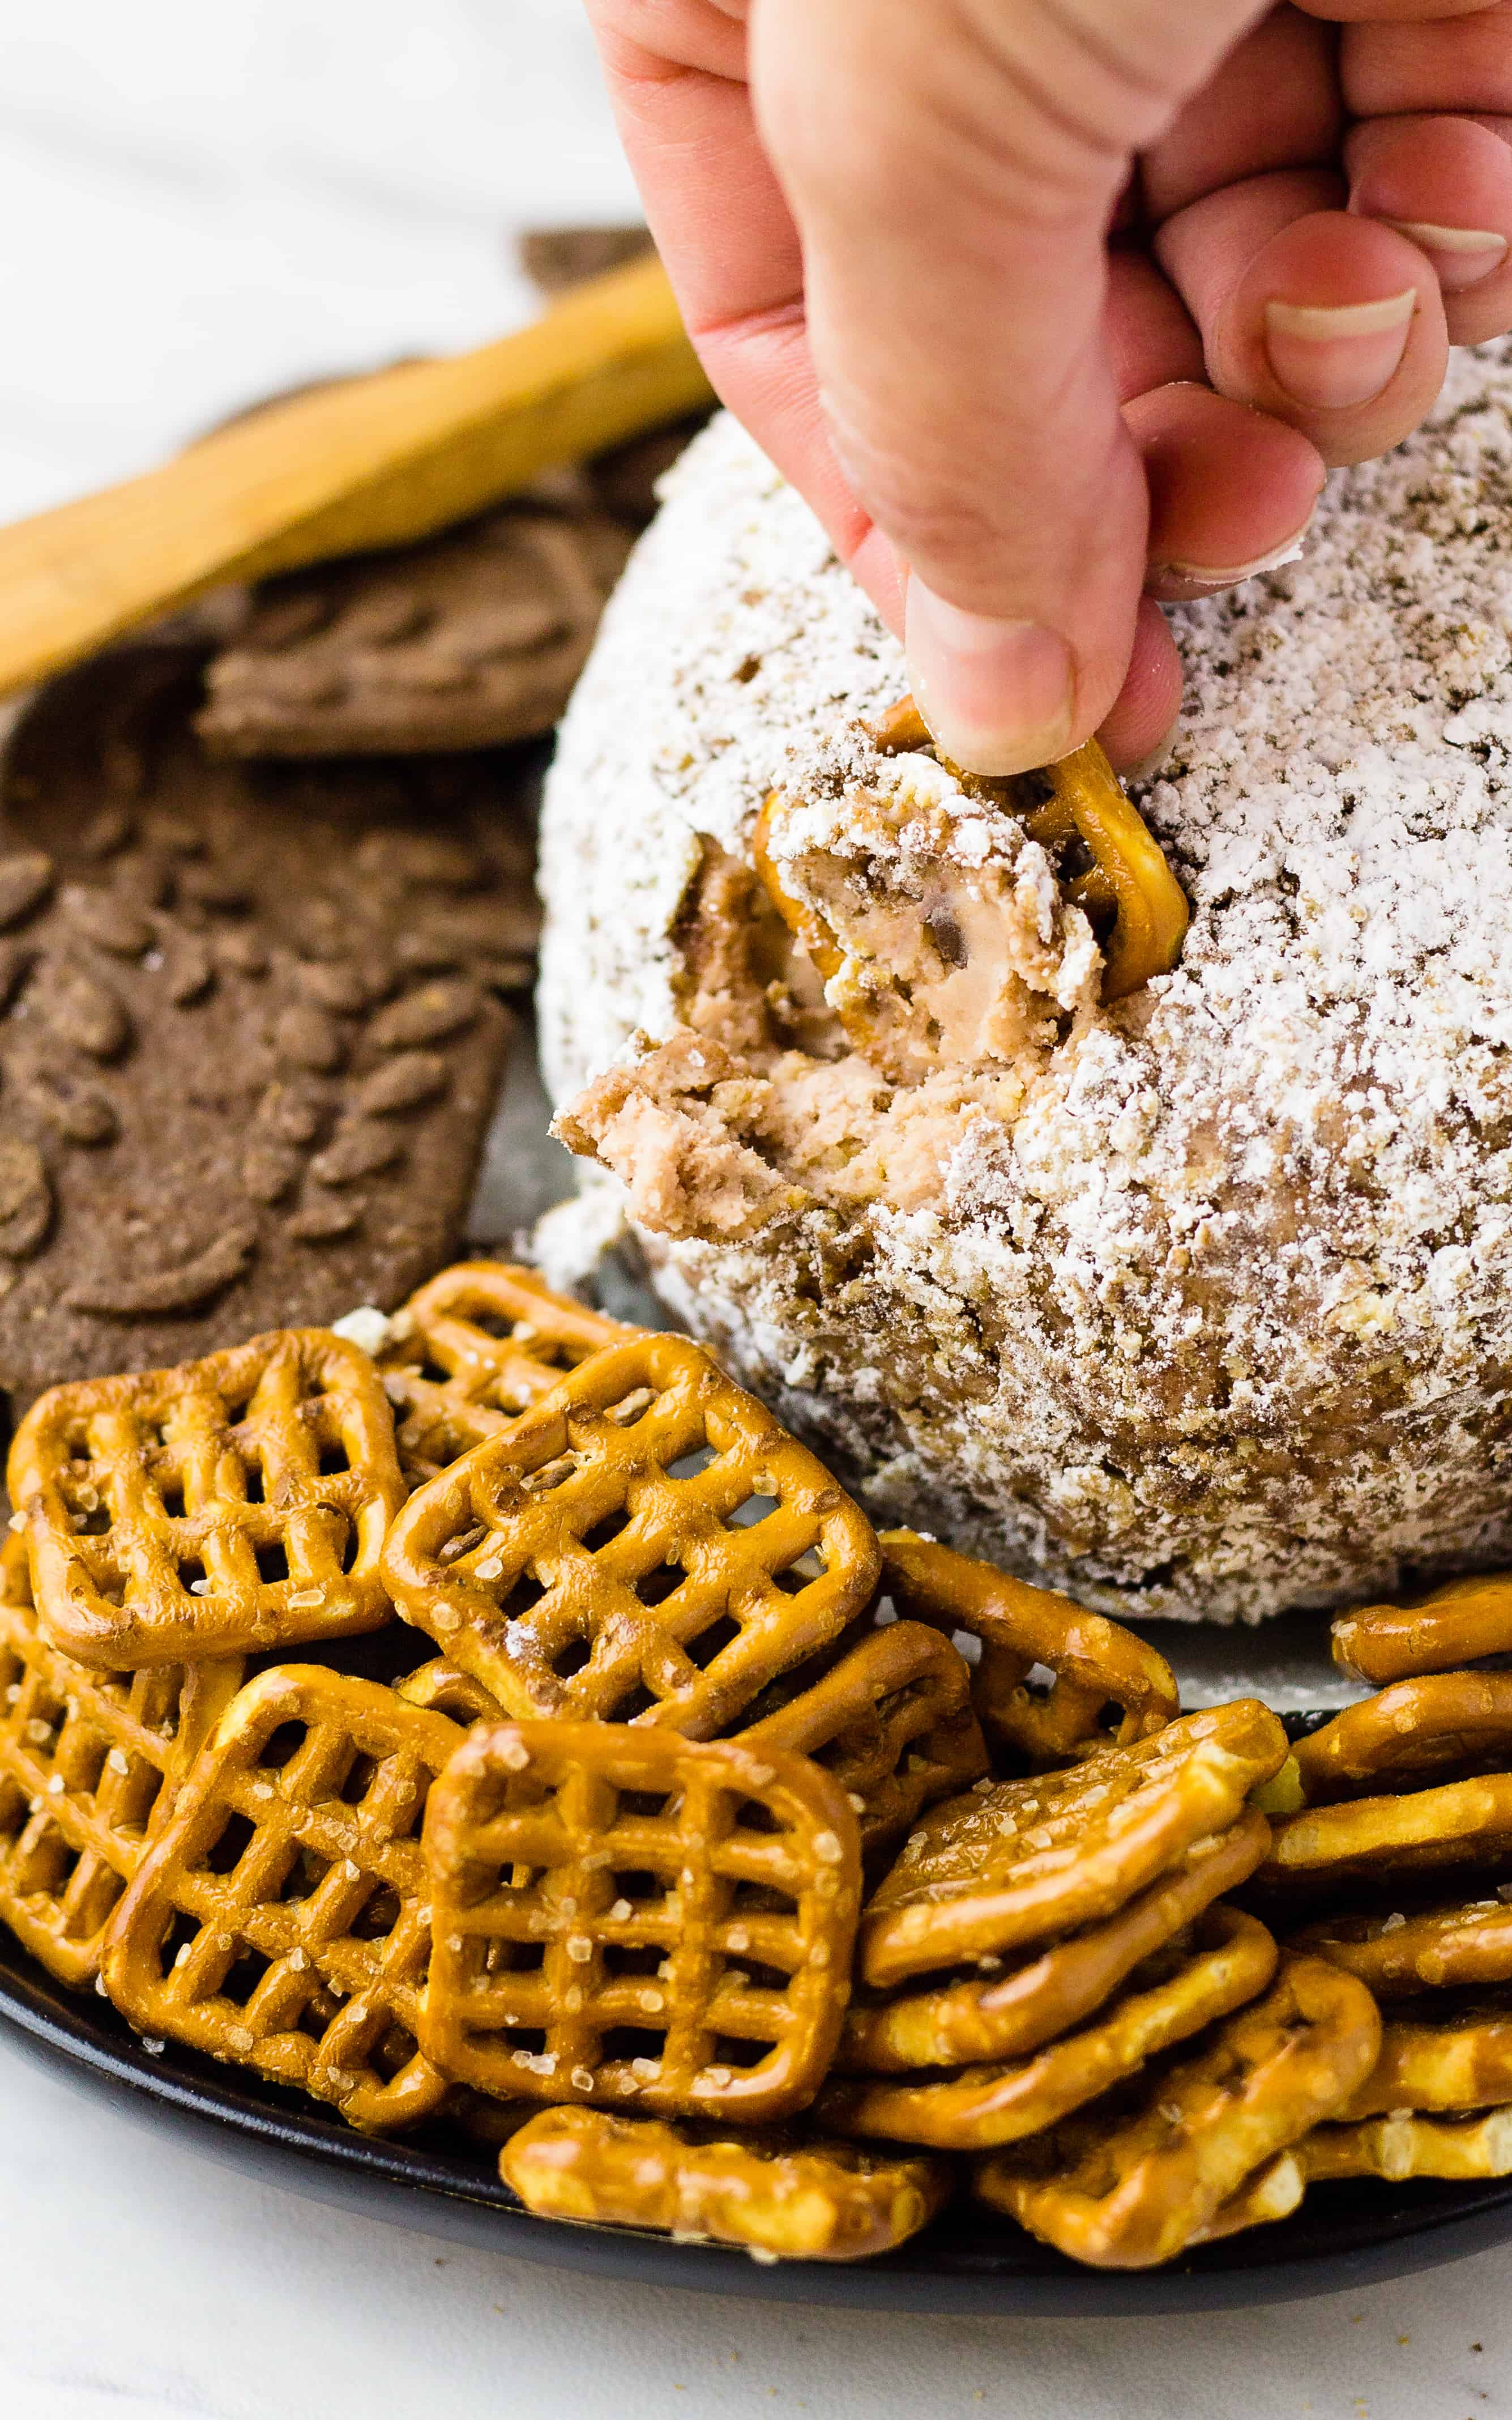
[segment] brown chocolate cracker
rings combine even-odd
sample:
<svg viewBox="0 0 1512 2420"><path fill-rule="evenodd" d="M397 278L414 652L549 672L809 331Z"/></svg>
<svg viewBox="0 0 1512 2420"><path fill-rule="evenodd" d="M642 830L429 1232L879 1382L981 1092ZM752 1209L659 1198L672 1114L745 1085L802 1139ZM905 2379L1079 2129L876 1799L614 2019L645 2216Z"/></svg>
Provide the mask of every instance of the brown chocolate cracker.
<svg viewBox="0 0 1512 2420"><path fill-rule="evenodd" d="M0 1380L13 1415L53 1380L171 1363L270 1326L326 1322L363 1300L390 1308L456 1250L501 1065L511 1014L498 995L529 982L536 923L530 880L535 759L519 752L431 760L252 768L209 760L193 730L204 650L144 643L111 652L40 691L11 736L0 785Z"/></svg>
<svg viewBox="0 0 1512 2420"><path fill-rule="evenodd" d="M561 504L527 498L416 545L316 566L265 584L246 629L212 662L198 729L215 753L298 757L479 749L540 736L557 721L592 644L602 607L626 560L630 539L624 525L560 482Z"/></svg>
<svg viewBox="0 0 1512 2420"><path fill-rule="evenodd" d="M537 481L527 494L455 529L411 546L316 565L263 584L248 619L212 660L198 731L216 755L307 759L330 755L473 750L546 735L561 717L633 541L656 511L655 485L708 415L696 414ZM548 298L651 248L644 227L570 227L526 234L519 242L521 265Z"/></svg>
<svg viewBox="0 0 1512 2420"><path fill-rule="evenodd" d="M521 268L542 295L550 299L589 279L640 257L654 248L650 230L642 225L578 225L525 231L518 240L517 253Z"/></svg>

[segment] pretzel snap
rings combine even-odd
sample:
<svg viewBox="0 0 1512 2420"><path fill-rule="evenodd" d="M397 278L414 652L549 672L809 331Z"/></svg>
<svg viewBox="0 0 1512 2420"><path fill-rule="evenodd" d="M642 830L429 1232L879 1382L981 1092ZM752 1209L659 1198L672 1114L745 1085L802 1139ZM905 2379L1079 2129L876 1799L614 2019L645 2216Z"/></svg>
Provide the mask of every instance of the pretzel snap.
<svg viewBox="0 0 1512 2420"><path fill-rule="evenodd" d="M0 1552L0 1916L39 1962L62 1982L78 1988L95 1978L104 1928L154 1834L161 1829L199 1745L241 1683L240 1659L119 1674L93 1673L60 1654L42 1637L32 1603L25 1551L18 1537L9 1537Z"/></svg>
<svg viewBox="0 0 1512 2420"><path fill-rule="evenodd" d="M1248 1807L1229 1831L1198 1841L1164 1875L1110 1918L1056 1943L1000 1978L959 1980L909 1995L853 2003L847 2013L836 2067L844 2072L902 2073L921 2069L1021 2057L1067 2031L1106 2002L1138 1965L1161 1951L1219 1897L1246 1880L1266 1852L1270 1827L1256 1810ZM1002 1962L995 1958L982 1962L995 1970Z"/></svg>
<svg viewBox="0 0 1512 2420"><path fill-rule="evenodd" d="M1211 2229L1225 2209L1267 2164L1339 2110L1374 2064L1381 2038L1380 2015L1365 1987L1317 1959L1287 1959L1268 1997L1230 2017L1201 2055L1176 2066L1162 2064L1140 2086L1137 2111L1119 2119L1100 2114L1084 2117L987 2158L976 2171L975 2190L1038 2237L1089 2266L1141 2269L1169 2259Z"/></svg>
<svg viewBox="0 0 1512 2420"><path fill-rule="evenodd" d="M845 1790L859 1823L863 1854L893 1843L926 1806L961 1791L987 1771L987 1753L970 1701L970 1671L951 1643L921 1624L899 1621L872 1633L810 1687L739 1735L742 1744L759 1753L767 1746L802 1753L824 1764Z"/></svg>
<svg viewBox="0 0 1512 2420"><path fill-rule="evenodd" d="M1494 2179L1512 2174L1512 2107L1503 2107L1483 2116L1457 2118L1430 2118L1405 2113L1351 2123L1330 2123L1318 2128L1299 2146L1296 2155L1308 2183L1372 2176L1395 2182L1419 2178L1465 2181Z"/></svg>
<svg viewBox="0 0 1512 2420"><path fill-rule="evenodd" d="M1305 1799L1315 1805L1357 1795L1381 1785L1512 1766L1512 1672L1453 1671L1395 1683L1373 1698L1348 1707L1329 1723L1296 1744L1294 1752Z"/></svg>
<svg viewBox="0 0 1512 2420"><path fill-rule="evenodd" d="M1383 2028L1379 2060L1338 2116L1350 2121L1394 2112L1464 2112L1512 2102L1512 2000L1504 1994L1456 1995L1447 2003L1428 2000L1391 2013Z"/></svg>
<svg viewBox="0 0 1512 2420"><path fill-rule="evenodd" d="M1234 1824L1250 1789L1278 1768L1287 1755L1286 1736L1275 1717L1256 1700L1241 1700L1180 1719L1131 1747L1109 1749L1062 1772L985 1786L931 1810L869 1902L860 1928L864 1980L885 1987L916 1973L960 1964L1029 1942L1041 1942L1112 1915L1199 1839Z"/></svg>
<svg viewBox="0 0 1512 2420"><path fill-rule="evenodd" d="M1293 2213L1304 2199L1306 2180L1299 2149L1284 2152L1254 2173L1236 2193L1224 2201L1210 2220L1189 2236L1187 2249L1224 2239L1257 2226L1275 2223Z"/></svg>
<svg viewBox="0 0 1512 2420"><path fill-rule="evenodd" d="M1070 897L1103 928L1104 974L1102 993L1105 1004L1125 997L1176 964L1189 922L1189 906L1161 848L1121 785L1098 740L1092 740L1042 771L1052 796L1026 818L1029 835L1050 848L1078 837L1093 862L1068 886ZM872 737L884 752L929 750L933 739L911 695L885 713L872 728ZM942 757L941 761L974 792L1011 798L1012 785L965 774Z"/></svg>
<svg viewBox="0 0 1512 2420"><path fill-rule="evenodd" d="M52 1643L79 1662L105 1672L232 1655L377 1629L392 1615L377 1567L384 1531L404 1498L388 1404L369 1357L326 1329L278 1330L177 1369L65 1384L41 1396L25 1415L9 1450L10 1496L23 1512L39 1613Z"/></svg>
<svg viewBox="0 0 1512 2420"><path fill-rule="evenodd" d="M1396 1795L1374 1795L1311 1807L1273 1822L1272 1848L1256 1879L1266 1889L1312 1895L1347 1886L1352 1880L1370 1882L1457 1865L1498 1866L1512 1854L1512 1773L1498 1773Z"/></svg>
<svg viewBox="0 0 1512 2420"><path fill-rule="evenodd" d="M846 2135L879 2136L947 2149L983 2150L1041 2132L1140 2070L1149 2058L1257 1996L1271 1982L1276 1967L1276 1947L1263 1924L1235 1908L1213 1908L1199 1920L1196 1942L1189 1953L1170 1947L1152 1962L1157 1974L1098 2012L1092 2024L1041 2048L1024 2062L972 2066L946 2079L831 2084L821 2096L816 2114L820 2123Z"/></svg>
<svg viewBox="0 0 1512 2420"><path fill-rule="evenodd" d="M1105 1005L1125 998L1176 965L1189 923L1189 905L1160 846L1116 776L1100 743L1094 738L1044 770L1053 797L1026 821L1030 837L1053 847L1077 835L1093 860L1090 869L1069 885L1069 896L1101 926L1105 967L1101 995Z"/></svg>
<svg viewBox="0 0 1512 2420"><path fill-rule="evenodd" d="M533 1269L494 1262L468 1262L447 1268L419 1289L391 1319L388 1340L378 1357L384 1389L393 1408L400 1465L412 1484L419 1484L499 1431L589 1356L639 1332L549 1289Z"/></svg>
<svg viewBox="0 0 1512 2420"><path fill-rule="evenodd" d="M550 2218L635 2226L741 2246L779 2257L838 2260L861 2259L897 2247L927 2224L950 2195L950 2174L943 2162L866 2150L849 2144L743 2134L705 2139L656 2121L630 2120L594 2109L563 2107L539 2113L506 2145L499 2163L503 2180L532 2212Z"/></svg>
<svg viewBox="0 0 1512 2420"><path fill-rule="evenodd" d="M973 1634L982 1644L972 1694L987 1736L1038 1770L1076 1761L1109 1745L1129 1746L1173 1719L1180 1709L1176 1682L1167 1663L1127 1630L1056 1593L1011 1578L993 1567L904 1529L880 1534L884 1589L903 1614L947 1633ZM1043 1687L1030 1684L1035 1670L1048 1677Z"/></svg>
<svg viewBox="0 0 1512 2420"><path fill-rule="evenodd" d="M1457 1579L1408 1606L1377 1605L1347 1614L1334 1622L1332 1636L1334 1659L1346 1670L1376 1685L1464 1666L1482 1658L1512 1652L1512 1574L1473 1575Z"/></svg>
<svg viewBox="0 0 1512 2420"><path fill-rule="evenodd" d="M1358 1977L1379 1999L1395 2000L1432 1990L1512 1980L1512 1906L1496 1897L1412 1912L1337 1914L1295 1934L1288 1946L1322 1956Z"/></svg>
<svg viewBox="0 0 1512 2420"><path fill-rule="evenodd" d="M875 1542L866 1518L819 1463L699 1347L677 1336L644 1335L592 1357L498 1435L476 1448L414 1496L392 1528L382 1571L400 1608L512 1714L645 1720L703 1737L736 1721L765 1683L827 1644L869 1604L878 1570Z"/></svg>
<svg viewBox="0 0 1512 2420"><path fill-rule="evenodd" d="M731 2114L758 2122L782 2118L810 2101L831 2059L847 1995L860 1882L856 1819L840 1784L805 1758L730 1741L697 1744L670 1731L590 1723L525 1722L471 1731L432 1796L424 1831L435 1912L435 1947L420 2031L425 2052L451 2079L505 2098L632 2103L657 2115Z"/></svg>
<svg viewBox="0 0 1512 2420"><path fill-rule="evenodd" d="M351 2125L372 2131L408 2124L435 2110L447 2086L416 2047L417 2004L430 1952L430 1908L419 1832L427 1790L463 1734L442 1716L402 1704L389 1688L315 1667L286 1666L264 1672L237 1697L193 1771L166 1828L140 1868L111 1925L103 1966L108 1994L137 2029L245 2066L336 2105Z"/></svg>

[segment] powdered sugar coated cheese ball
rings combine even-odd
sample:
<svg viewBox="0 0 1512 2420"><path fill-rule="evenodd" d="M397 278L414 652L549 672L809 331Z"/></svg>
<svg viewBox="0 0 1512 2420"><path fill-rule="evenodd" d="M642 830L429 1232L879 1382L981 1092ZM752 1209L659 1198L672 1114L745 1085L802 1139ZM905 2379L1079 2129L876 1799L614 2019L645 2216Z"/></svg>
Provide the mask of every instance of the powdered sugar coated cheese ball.
<svg viewBox="0 0 1512 2420"><path fill-rule="evenodd" d="M1192 906L1180 964L1111 1006L1102 997L1105 932L1073 855L1031 836L1032 799L966 788L930 754L887 752L868 729L907 689L903 659L799 503L733 422L717 422L687 454L612 604L567 718L546 806L541 1026L566 1140L623 1188L663 1299L825 1452L878 1516L928 1528L1113 1612L1231 1619L1372 1597L1446 1570L1508 1559L1512 1518L1512 349L1459 356L1433 422L1388 459L1334 476L1300 561L1174 616L1188 675L1183 721L1158 774L1133 792Z"/></svg>

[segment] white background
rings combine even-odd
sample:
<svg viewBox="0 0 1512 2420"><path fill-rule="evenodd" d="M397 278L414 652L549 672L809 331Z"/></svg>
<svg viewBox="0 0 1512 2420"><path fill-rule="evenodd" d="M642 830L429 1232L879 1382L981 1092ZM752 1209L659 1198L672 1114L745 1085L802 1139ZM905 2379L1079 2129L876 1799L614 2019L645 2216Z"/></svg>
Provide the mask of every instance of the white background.
<svg viewBox="0 0 1512 2420"><path fill-rule="evenodd" d="M839 2314L616 2287L444 2246L255 2185L41 2074L0 2039L0 2420L380 2420L412 2413L458 2420L637 2420L811 2412L831 2420L973 2420L983 2412L1030 2420L1469 2420L1512 2412L1512 2256L1489 2255L1410 2284L1280 2311L1185 2320L974 2323ZM508 250L518 225L625 214L632 203L575 0L0 0L0 520L138 468L225 411L299 377L487 339L528 310Z"/></svg>

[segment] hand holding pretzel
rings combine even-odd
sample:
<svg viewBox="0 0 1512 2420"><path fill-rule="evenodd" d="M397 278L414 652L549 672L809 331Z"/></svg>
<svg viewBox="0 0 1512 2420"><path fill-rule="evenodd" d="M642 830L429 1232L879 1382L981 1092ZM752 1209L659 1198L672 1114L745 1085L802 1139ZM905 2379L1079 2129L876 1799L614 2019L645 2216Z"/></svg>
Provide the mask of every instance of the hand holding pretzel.
<svg viewBox="0 0 1512 2420"><path fill-rule="evenodd" d="M1100 726L1115 757L1133 762L1158 742L1177 710L1180 670L1155 600L1208 594L1286 554L1303 535L1327 464L1361 460L1399 442L1437 396L1449 342L1477 342L1512 325L1511 10L1475 0L590 0L625 138L687 318L717 387L807 498L908 650L916 692L950 756L978 771L1009 773L1061 756Z"/></svg>

